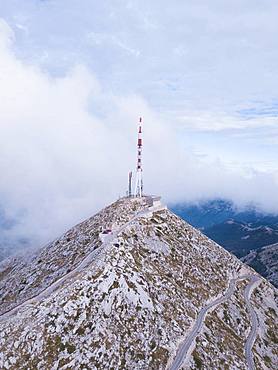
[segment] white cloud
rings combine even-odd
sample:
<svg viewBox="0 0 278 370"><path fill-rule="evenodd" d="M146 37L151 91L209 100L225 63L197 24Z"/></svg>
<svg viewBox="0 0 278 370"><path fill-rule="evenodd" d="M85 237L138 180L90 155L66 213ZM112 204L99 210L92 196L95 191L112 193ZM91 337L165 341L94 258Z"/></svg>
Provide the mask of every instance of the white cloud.
<svg viewBox="0 0 278 370"><path fill-rule="evenodd" d="M121 69L125 73L128 69L128 60L117 59L118 55L109 54L110 63L118 65L114 71L102 71L108 76L103 80L81 61L63 70L63 76L55 77L26 57L24 62L12 42L15 38L11 29L5 22L0 22L0 169L1 173L0 194L5 211L12 217L18 218L19 222L9 233L18 236L28 236L38 245L52 238L73 224L90 215L125 191L128 170L134 168L136 157L136 124L139 114L145 119L144 138L144 176L147 193L160 193L168 201L190 200L219 196L231 198L240 203L254 201L270 212L278 209L273 199L278 199L277 180L274 174L263 174L256 172L243 176L241 172L230 172L221 161L203 163L185 148L178 137L182 126L200 130L221 130L225 127L234 128L251 125L257 127L258 120L247 122L224 113L218 115L212 112L196 115L196 105L182 120L182 124L178 125L178 114L170 122L163 118L163 111L152 107L163 104L163 97L159 104L149 104L148 94L131 93L120 87L119 92L111 82L111 89L106 88ZM141 50L141 41L125 43L129 39L126 34L123 45L132 45L130 50ZM157 64L152 60L148 75L155 80L157 72L154 68ZM127 74L137 84L136 68ZM149 58L147 47L137 58ZM52 47L45 50L51 60ZM153 31L158 33L159 23L156 19L153 24L158 24ZM152 18L149 14L146 19L152 24ZM273 125L272 121L265 120L266 125ZM25 25L32 35L32 27ZM173 68L180 63L176 59ZM157 90L163 90L164 83ZM158 53L154 44L154 52ZM164 73L163 68L158 73Z"/></svg>
<svg viewBox="0 0 278 370"><path fill-rule="evenodd" d="M220 131L224 130L237 129L241 130L257 128L264 127L266 128L273 127L277 128L277 117L249 117L243 118L238 115L229 115L224 112L218 112L208 111L204 112L190 111L187 114L179 115L176 112L176 120L178 124L183 126L188 129L194 130L211 131Z"/></svg>
<svg viewBox="0 0 278 370"><path fill-rule="evenodd" d="M0 119L1 125L0 148L0 167L2 178L0 186L1 200L6 211L12 219L21 214L18 225L11 232L21 236L29 236L39 243L45 241L81 219L90 215L110 201L125 193L127 172L135 163L136 128L139 112L144 115L148 123L149 140L155 147L159 138L168 139L167 128L160 126L145 101L137 96L116 96L103 90L96 78L83 66L77 66L64 77L57 78L51 77L36 67L22 62L13 55L7 41L10 36L5 26L5 32L1 32L0 65ZM153 157L158 149L154 148Z"/></svg>

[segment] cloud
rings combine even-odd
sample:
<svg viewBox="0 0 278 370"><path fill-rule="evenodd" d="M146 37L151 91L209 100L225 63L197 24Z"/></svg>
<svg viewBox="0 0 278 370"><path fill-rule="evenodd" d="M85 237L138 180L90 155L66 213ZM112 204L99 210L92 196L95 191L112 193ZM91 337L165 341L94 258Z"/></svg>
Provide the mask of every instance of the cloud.
<svg viewBox="0 0 278 370"><path fill-rule="evenodd" d="M278 207L272 200L278 198L276 174L263 174L254 170L243 175L239 172L231 172L221 161L203 162L188 149L180 140L180 132L175 122L169 122L142 94L119 91L109 87L84 63L79 62L64 71L63 75L56 76L30 60L24 60L18 56L15 50L15 36L6 22L0 22L0 169L1 173L0 194L1 203L7 217L17 221L13 227L5 231L5 235L11 239L28 238L33 246L40 246L61 233L74 224L89 216L119 196L125 194L128 171L135 167L136 155L136 132L138 116L144 116L144 149L143 156L145 188L147 192L161 194L167 202L195 200L212 197L228 197L240 204L254 202L267 211L278 211ZM203 130L214 121L215 117L200 117L192 113L188 119L194 127L201 120ZM238 127L238 123L225 116L231 121L230 127ZM217 124L214 129L219 130Z"/></svg>
<svg viewBox="0 0 278 370"><path fill-rule="evenodd" d="M257 117L259 116L251 117L241 117L237 115L229 115L224 112L196 112L198 111L192 112L192 111L187 114L180 115L176 115L176 119L180 125L182 125L186 128L191 130L210 131L220 131L224 130L237 129L241 130L257 128L264 127L264 128L275 127L277 130L277 117L275 116Z"/></svg>
<svg viewBox="0 0 278 370"><path fill-rule="evenodd" d="M46 242L73 224L90 215L106 204L125 194L128 170L135 166L136 134L138 114L142 114L150 124L148 130L150 143L155 145L151 155L156 156L156 148L159 137L165 141L172 136L166 127L159 123L145 101L136 95L118 96L104 90L93 74L85 66L77 65L63 77L52 77L35 66L23 62L16 58L8 41L13 36L7 25L1 27L0 69L1 73L0 98L0 113L1 131L0 144L1 152L0 169L3 177L0 186L1 202L8 218L17 220L16 226L6 232L19 238L30 238L33 244Z"/></svg>

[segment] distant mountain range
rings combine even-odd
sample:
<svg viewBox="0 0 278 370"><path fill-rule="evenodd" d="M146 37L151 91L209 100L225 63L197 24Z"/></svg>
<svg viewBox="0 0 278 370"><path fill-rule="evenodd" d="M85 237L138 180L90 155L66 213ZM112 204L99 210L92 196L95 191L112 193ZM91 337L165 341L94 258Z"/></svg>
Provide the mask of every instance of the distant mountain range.
<svg viewBox="0 0 278 370"><path fill-rule="evenodd" d="M258 253L261 253L263 247L278 243L278 215L266 214L258 211L253 207L248 207L243 210L238 210L232 202L219 199L196 204L178 204L171 207L173 211L185 220L202 231L206 235L240 258L243 258L254 250L258 250ZM273 258L269 263L265 257L264 262L265 266L262 269L262 265L253 261L253 267L265 277L269 278L267 264L273 264ZM275 279L271 282L277 282ZM275 262L277 265L277 257Z"/></svg>
<svg viewBox="0 0 278 370"><path fill-rule="evenodd" d="M239 257L243 257L252 250L278 242L278 215L263 214L252 207L241 210L237 210L232 202L223 200L213 200L198 204L180 204L170 207L174 212L191 224L204 232L208 236L227 249Z"/></svg>

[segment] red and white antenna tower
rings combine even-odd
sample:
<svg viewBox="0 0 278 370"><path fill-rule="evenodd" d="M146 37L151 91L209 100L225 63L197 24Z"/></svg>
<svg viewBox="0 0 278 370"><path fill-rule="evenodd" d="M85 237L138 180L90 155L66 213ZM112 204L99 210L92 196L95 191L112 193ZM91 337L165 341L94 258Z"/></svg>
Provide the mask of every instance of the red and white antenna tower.
<svg viewBox="0 0 278 370"><path fill-rule="evenodd" d="M140 116L139 123L138 133L137 152L137 167L136 176L135 187L135 191L134 193L136 197L142 197L143 191L143 186L142 167L142 143L143 145L142 138L142 119Z"/></svg>

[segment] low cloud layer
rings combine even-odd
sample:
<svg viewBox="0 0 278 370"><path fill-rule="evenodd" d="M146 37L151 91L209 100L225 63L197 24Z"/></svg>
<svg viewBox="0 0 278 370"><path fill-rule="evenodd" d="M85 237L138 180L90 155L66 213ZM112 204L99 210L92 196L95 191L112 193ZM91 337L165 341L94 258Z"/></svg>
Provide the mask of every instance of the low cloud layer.
<svg viewBox="0 0 278 370"><path fill-rule="evenodd" d="M169 121L161 119L161 115L141 96L128 94L116 94L105 87L89 69L80 63L73 67L62 77L53 77L35 65L20 60L13 52L14 35L7 23L0 21L0 169L1 173L0 192L0 203L7 219L16 220L14 225L4 232L6 237L11 239L28 238L33 246L40 246L61 233L74 224L91 215L108 203L125 194L127 186L127 174L130 169L134 169L136 160L136 137L137 123L139 115L144 116L144 148L143 157L145 189L148 193L161 194L166 202L190 201L213 197L223 197L232 199L239 204L254 203L266 211L278 211L278 204L273 200L278 199L278 187L276 175L252 171L247 173L229 171L221 161L204 163L187 148L180 139L180 131Z"/></svg>

